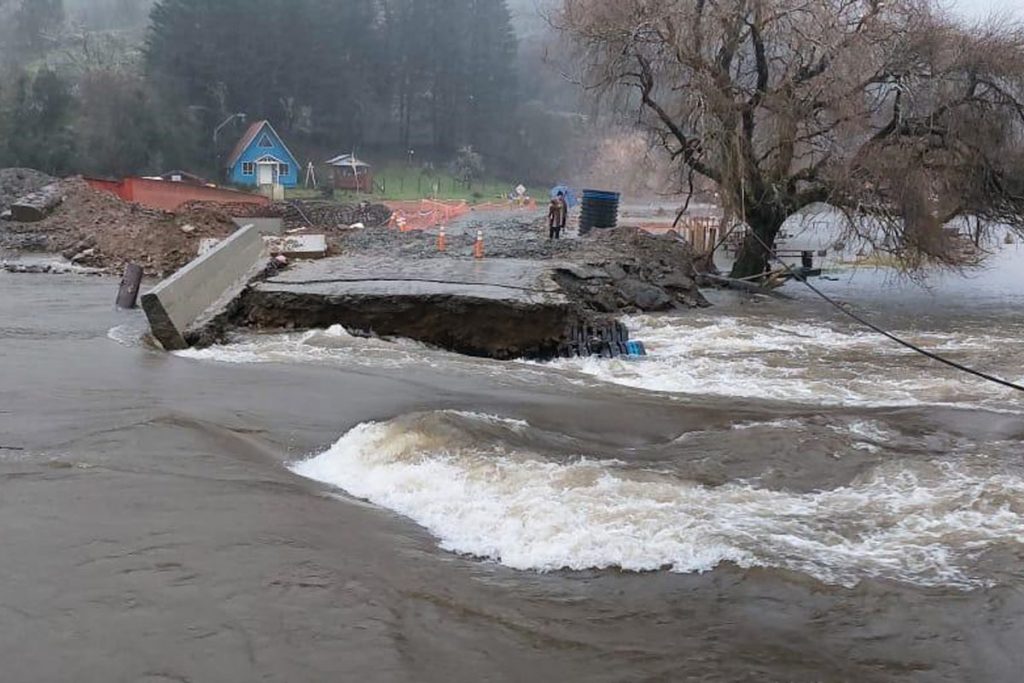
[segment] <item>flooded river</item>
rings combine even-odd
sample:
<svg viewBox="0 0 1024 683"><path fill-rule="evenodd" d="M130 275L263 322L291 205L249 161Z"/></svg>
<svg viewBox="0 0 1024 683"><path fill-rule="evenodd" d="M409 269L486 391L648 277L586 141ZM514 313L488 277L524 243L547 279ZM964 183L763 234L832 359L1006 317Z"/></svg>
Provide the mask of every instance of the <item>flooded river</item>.
<svg viewBox="0 0 1024 683"><path fill-rule="evenodd" d="M497 362L456 356L410 343L351 338L343 329L240 338L230 345L166 355L141 343L141 316L111 310L116 280L0 274L0 651L5 681L363 680L368 681L1017 681L1024 656L1024 395L955 372L875 336L791 285L797 300L756 303L717 294L714 309L677 316L642 316L629 321L652 354L642 361ZM1024 253L1012 248L985 274L933 279L930 290L892 280L884 271L858 271L820 286L907 339L979 369L1024 382Z"/></svg>

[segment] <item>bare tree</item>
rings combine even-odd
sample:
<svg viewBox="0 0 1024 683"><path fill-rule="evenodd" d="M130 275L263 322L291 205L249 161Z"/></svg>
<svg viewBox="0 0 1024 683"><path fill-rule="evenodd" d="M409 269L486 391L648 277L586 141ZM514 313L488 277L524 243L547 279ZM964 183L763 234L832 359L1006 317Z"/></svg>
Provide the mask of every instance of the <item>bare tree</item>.
<svg viewBox="0 0 1024 683"><path fill-rule="evenodd" d="M652 129L691 181L695 173L716 182L727 207L752 228L733 267L733 277L746 277L767 271L769 251L785 219L808 206L822 201L844 210L851 230L910 264L929 262L957 263L961 256L942 227L959 216L1007 224L1024 232L1024 184L1019 151L1024 144L1024 27L1005 24L965 29L946 17L932 0L564 0L557 22L580 48L584 82L639 116Z"/></svg>

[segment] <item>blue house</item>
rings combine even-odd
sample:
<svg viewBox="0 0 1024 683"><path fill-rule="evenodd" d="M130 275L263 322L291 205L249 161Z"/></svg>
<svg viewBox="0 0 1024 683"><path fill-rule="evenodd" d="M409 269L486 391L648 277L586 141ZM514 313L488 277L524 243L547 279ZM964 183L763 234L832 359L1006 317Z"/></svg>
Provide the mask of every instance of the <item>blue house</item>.
<svg viewBox="0 0 1024 683"><path fill-rule="evenodd" d="M298 162L269 122L264 120L252 124L236 145L227 160L226 169L226 177L230 183L243 186L255 186L278 184L288 187L297 186L300 171Z"/></svg>

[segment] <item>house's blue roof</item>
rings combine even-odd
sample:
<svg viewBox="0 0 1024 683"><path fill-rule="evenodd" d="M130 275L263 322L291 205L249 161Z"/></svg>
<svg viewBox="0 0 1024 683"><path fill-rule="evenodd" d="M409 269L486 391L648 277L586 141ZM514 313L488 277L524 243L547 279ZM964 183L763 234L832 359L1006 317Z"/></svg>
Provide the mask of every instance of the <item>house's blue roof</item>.
<svg viewBox="0 0 1024 683"><path fill-rule="evenodd" d="M292 161L297 165L298 163L297 159L287 146L281 137L267 119L253 123L238 142L227 160L226 168L233 168L241 156L257 139L260 134L265 128L269 128L271 132L280 143L285 152L290 156Z"/></svg>

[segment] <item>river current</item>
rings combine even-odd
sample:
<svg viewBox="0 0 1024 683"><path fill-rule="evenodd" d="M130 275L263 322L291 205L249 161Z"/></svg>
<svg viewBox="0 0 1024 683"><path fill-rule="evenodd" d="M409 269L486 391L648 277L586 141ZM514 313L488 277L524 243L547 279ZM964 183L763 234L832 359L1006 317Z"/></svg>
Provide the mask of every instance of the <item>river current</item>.
<svg viewBox="0 0 1024 683"><path fill-rule="evenodd" d="M718 294L711 310L628 320L651 354L646 359L503 363L457 356L408 342L355 338L339 327L314 332L240 336L227 345L166 355L143 343L141 316L110 309L117 282L97 277L0 275L0 603L1 653L13 680L367 680L380 681L657 680L1018 680L1024 623L1024 396L952 370L878 337L793 284L794 301L758 301ZM931 277L926 288L881 270L848 271L818 286L899 335L953 360L1024 383L1024 252L1010 246L984 272Z"/></svg>

